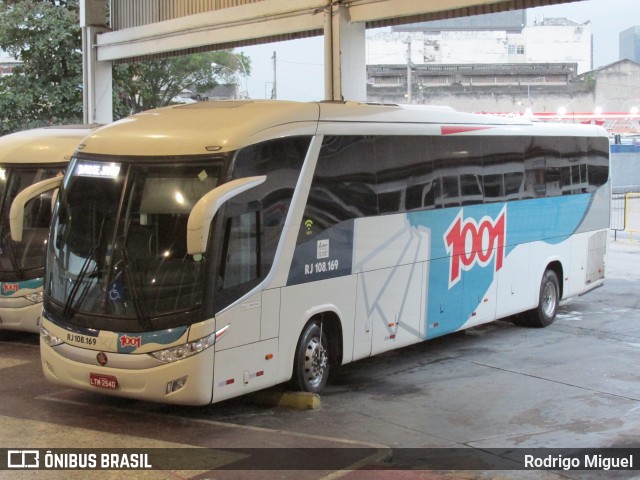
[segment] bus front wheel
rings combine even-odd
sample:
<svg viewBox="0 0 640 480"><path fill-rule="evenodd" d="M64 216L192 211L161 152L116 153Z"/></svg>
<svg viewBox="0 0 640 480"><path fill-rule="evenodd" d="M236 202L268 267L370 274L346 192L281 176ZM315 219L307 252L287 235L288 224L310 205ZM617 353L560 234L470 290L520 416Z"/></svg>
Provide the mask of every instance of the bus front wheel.
<svg viewBox="0 0 640 480"><path fill-rule="evenodd" d="M553 270L550 269L545 271L540 285L540 289L538 307L525 313L520 319L522 324L529 327L540 328L546 327L553 323L556 317L560 300L560 290L558 276Z"/></svg>
<svg viewBox="0 0 640 480"><path fill-rule="evenodd" d="M292 379L293 385L297 390L314 393L319 393L327 383L329 372L329 355L327 338L322 328L322 323L318 321L312 321L306 325L301 335L296 351L294 370Z"/></svg>

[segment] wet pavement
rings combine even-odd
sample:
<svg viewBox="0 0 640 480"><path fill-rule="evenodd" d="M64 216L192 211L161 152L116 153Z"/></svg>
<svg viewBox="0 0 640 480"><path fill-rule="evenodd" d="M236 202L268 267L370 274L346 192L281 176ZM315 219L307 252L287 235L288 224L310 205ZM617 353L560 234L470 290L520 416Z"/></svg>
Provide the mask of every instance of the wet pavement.
<svg viewBox="0 0 640 480"><path fill-rule="evenodd" d="M604 472L480 471L394 471L393 448L470 448L474 450L528 448L631 448L640 446L640 282L640 244L620 234L610 245L606 286L562 305L556 323L545 329L528 329L501 321L343 366L321 395L321 409L301 410L263 406L251 396L199 408L176 407L126 400L70 390L48 384L41 373L36 336L25 334L4 334L0 340L0 448L74 448L189 449L194 447L213 449L221 465L230 465L256 455L264 448L275 456L284 451L292 457L310 455L306 448L359 448L358 466L374 464L377 470L263 470L214 470L208 465L202 470L178 469L162 471L0 471L0 478L167 478L174 479L289 478L404 479L603 478ZM633 472L607 472L606 478L637 478Z"/></svg>

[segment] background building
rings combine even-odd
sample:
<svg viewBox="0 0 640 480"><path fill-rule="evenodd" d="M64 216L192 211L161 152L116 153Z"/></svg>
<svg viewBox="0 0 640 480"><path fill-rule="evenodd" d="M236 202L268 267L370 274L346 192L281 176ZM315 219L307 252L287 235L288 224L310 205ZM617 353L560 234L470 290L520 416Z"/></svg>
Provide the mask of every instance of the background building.
<svg viewBox="0 0 640 480"><path fill-rule="evenodd" d="M640 63L640 26L636 26L623 31L619 35L619 59L628 59Z"/></svg>
<svg viewBox="0 0 640 480"><path fill-rule="evenodd" d="M612 131L627 133L640 132L638 112L640 105L640 64L629 60L621 60L615 63L578 75L576 63L496 64L433 64L413 65L410 69L405 65L368 65L367 70L367 93L369 101L384 103L419 103L450 106L458 110L532 116L540 118L580 122L594 121L603 124ZM409 72L410 86L407 80Z"/></svg>
<svg viewBox="0 0 640 480"><path fill-rule="evenodd" d="M430 22L395 28L391 30L375 32L367 36L367 65L392 64L405 64L409 61L415 64L458 64L471 63L475 64L556 63L576 63L578 75L592 69L592 36L590 22L580 24L565 18L536 19L532 25L526 26L526 12L522 10L503 14L495 14L436 22Z"/></svg>
<svg viewBox="0 0 640 480"><path fill-rule="evenodd" d="M580 24L566 18L537 18L528 23L525 10L516 11L407 25L373 33L367 36L367 99L372 102L389 103L422 103L450 106L458 110L528 116L534 118L581 122L595 122L619 133L640 133L638 111L640 104L640 61L640 26L621 32L620 49L622 60L595 70L592 66L592 35L590 21Z"/></svg>

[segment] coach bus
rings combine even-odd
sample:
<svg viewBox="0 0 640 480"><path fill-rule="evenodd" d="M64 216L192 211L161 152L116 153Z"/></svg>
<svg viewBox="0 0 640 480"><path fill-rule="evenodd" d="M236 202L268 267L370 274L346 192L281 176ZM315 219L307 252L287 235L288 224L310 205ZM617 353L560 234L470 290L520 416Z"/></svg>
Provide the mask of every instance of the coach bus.
<svg viewBox="0 0 640 480"><path fill-rule="evenodd" d="M91 126L70 126L33 129L0 137L0 331L11 330L39 332L42 304L46 242L52 210L52 191L37 192L22 211L24 234L20 242L12 242L10 234L10 208L17 195L34 184L54 178L63 174L70 159L78 144L91 130Z"/></svg>
<svg viewBox="0 0 640 480"><path fill-rule="evenodd" d="M334 367L379 353L517 314L520 322L541 328L553 322L561 300L599 287L603 283L609 219L608 137L598 126L536 124L525 121L461 113L447 108L324 102L230 101L174 106L138 114L93 132L79 147L64 178L49 188L60 188L48 245L41 343L44 376L56 384L137 399L179 404L207 404L288 381L299 390L320 393Z"/></svg>

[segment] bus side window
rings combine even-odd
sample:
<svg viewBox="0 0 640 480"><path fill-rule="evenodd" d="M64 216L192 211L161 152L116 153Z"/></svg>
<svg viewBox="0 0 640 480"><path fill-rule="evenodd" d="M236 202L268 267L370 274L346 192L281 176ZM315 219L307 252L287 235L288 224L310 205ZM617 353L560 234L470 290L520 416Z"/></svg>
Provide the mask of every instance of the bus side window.
<svg viewBox="0 0 640 480"><path fill-rule="evenodd" d="M260 277L260 211L254 211L231 217L226 219L225 230L220 267L220 276L222 280L222 288L226 289L247 283Z"/></svg>
<svg viewBox="0 0 640 480"><path fill-rule="evenodd" d="M530 198L545 197L546 195L547 187L545 177L545 161L544 157L529 160L525 160L525 198Z"/></svg>
<svg viewBox="0 0 640 480"><path fill-rule="evenodd" d="M487 202L496 201L503 201L505 196L504 191L503 179L503 175L497 174L491 174L487 175L484 175L483 179L484 185L484 194Z"/></svg>
<svg viewBox="0 0 640 480"><path fill-rule="evenodd" d="M529 139L529 143L525 148L524 164L525 178L525 194L524 198L532 198L545 197L547 193L546 173L545 146L541 143L541 139L533 137Z"/></svg>
<svg viewBox="0 0 640 480"><path fill-rule="evenodd" d="M423 197L423 191L426 186L421 184L411 186L406 189L405 204L406 211L421 209L423 205L422 201Z"/></svg>
<svg viewBox="0 0 640 480"><path fill-rule="evenodd" d="M589 192L595 191L599 187L607 182L609 175L608 151L609 147L608 142L606 138L592 138L594 139L589 139L587 157L586 161L587 165L588 189Z"/></svg>
<svg viewBox="0 0 640 480"><path fill-rule="evenodd" d="M325 136L319 156L298 238L299 245L340 224L356 218L378 215L378 196L376 192L376 183L374 149L373 137L357 136ZM397 203L397 196L390 195L390 203Z"/></svg>
<svg viewBox="0 0 640 480"><path fill-rule="evenodd" d="M504 186L505 200L509 201L512 200L519 200L523 192L524 184L524 172L511 172L504 174Z"/></svg>
<svg viewBox="0 0 640 480"><path fill-rule="evenodd" d="M449 207L460 206L461 202L460 201L459 178L457 175L447 175L442 177L442 195L441 199L443 203L443 207Z"/></svg>
<svg viewBox="0 0 640 480"><path fill-rule="evenodd" d="M481 203L483 202L483 191L480 177L474 174L462 174L460 177L460 187L462 199L462 205L471 205Z"/></svg>
<svg viewBox="0 0 640 480"><path fill-rule="evenodd" d="M487 137L482 144L483 194L486 203L520 200L524 194L524 168L523 159L525 144L530 144L531 138L519 136L502 136L500 137Z"/></svg>
<svg viewBox="0 0 640 480"><path fill-rule="evenodd" d="M429 188L433 177L433 166L430 156L432 141L431 136L380 136L375 138L374 150L375 154L376 188L380 214L389 213L398 213L426 208L433 208L433 202L424 206L423 201L425 188Z"/></svg>
<svg viewBox="0 0 640 480"><path fill-rule="evenodd" d="M435 197L436 185L440 186L439 185L439 180L435 178L435 180L425 185L423 192L423 206L426 208L435 208Z"/></svg>

